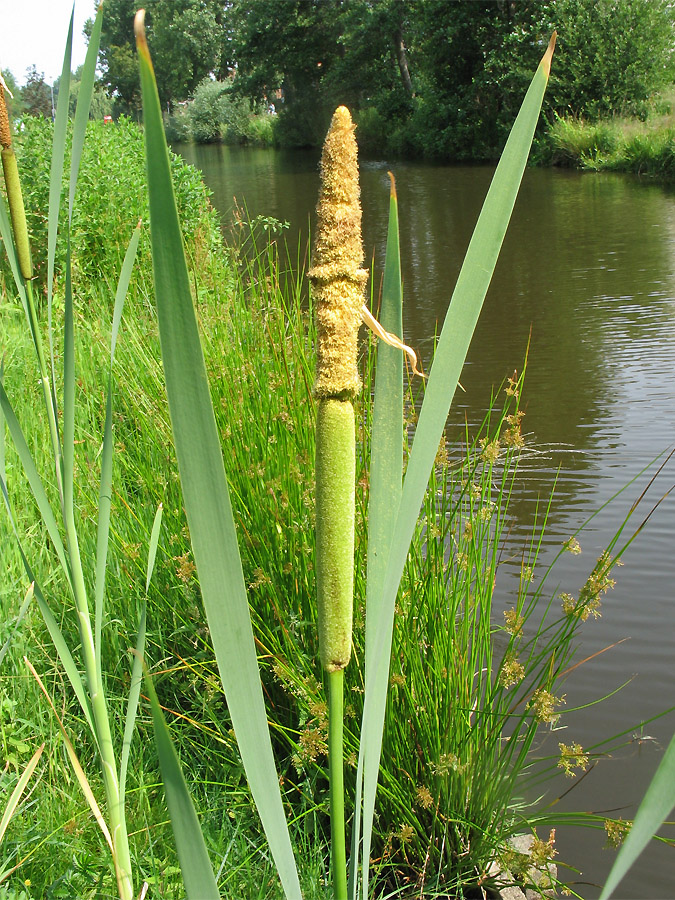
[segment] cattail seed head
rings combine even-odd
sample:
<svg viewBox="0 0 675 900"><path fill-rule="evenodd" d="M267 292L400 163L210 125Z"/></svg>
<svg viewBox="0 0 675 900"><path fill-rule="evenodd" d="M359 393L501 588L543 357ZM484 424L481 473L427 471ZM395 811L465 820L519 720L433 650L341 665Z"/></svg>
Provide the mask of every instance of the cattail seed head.
<svg viewBox="0 0 675 900"><path fill-rule="evenodd" d="M316 397L350 399L356 396L360 387L357 365L357 337L362 318L365 285L369 274L362 268L363 256L356 141L354 135L355 128L348 110L342 106L335 111L324 145L321 163L321 184L317 215L317 227L312 264L309 274L317 304L318 327Z"/></svg>

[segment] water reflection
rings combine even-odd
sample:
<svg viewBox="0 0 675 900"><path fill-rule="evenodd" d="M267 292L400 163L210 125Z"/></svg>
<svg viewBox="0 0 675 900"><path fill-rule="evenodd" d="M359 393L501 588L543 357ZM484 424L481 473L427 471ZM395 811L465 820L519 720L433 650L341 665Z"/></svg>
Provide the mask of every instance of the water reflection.
<svg viewBox="0 0 675 900"><path fill-rule="evenodd" d="M536 506L556 488L542 560L551 560L562 542L599 509L582 538L582 557L563 556L551 580L548 597L563 589L575 593L648 480L641 469L675 442L675 203L672 191L624 177L528 169L461 379L467 394L457 393L449 427L450 438L460 440L465 422L479 423L499 382L522 366L529 346L523 426L528 442L510 509L512 551L515 558L531 528ZM629 550L615 590L605 601L603 618L585 629L579 660L627 636L631 640L583 665L569 680L568 709L610 692L634 673L640 674L617 698L567 716L567 736L588 746L666 708L675 692L673 666L672 559L675 542L675 510L666 500ZM492 176L492 169L395 164L400 217L406 336L429 368L434 334L440 329L470 236ZM290 221L290 247L307 234L318 190L318 154L203 147L185 149L185 156L201 168L225 219L231 214L234 196L250 212ZM639 799L660 757L657 749L634 744L603 764L568 799L568 808L610 808ZM374 256L376 279L381 277L389 205L387 163L365 163L361 169L366 257ZM663 897L672 893L663 847L651 850L618 891L617 897ZM600 853L604 840L561 830L562 853L599 882L611 865L612 855ZM658 499L675 480L672 463L651 490ZM648 725L648 731L666 745L673 720ZM610 507L602 506L634 477L638 480ZM598 896L591 888L583 888L582 896ZM631 818L631 806L619 814Z"/></svg>

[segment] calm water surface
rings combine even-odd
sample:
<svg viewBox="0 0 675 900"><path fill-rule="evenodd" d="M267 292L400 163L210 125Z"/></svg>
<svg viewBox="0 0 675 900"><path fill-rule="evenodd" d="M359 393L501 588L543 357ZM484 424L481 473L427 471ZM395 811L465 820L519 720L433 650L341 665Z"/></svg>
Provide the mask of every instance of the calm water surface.
<svg viewBox="0 0 675 900"><path fill-rule="evenodd" d="M456 395L449 434L459 435L463 420L480 421L494 387L522 365L530 339L523 428L528 445L511 511L514 558L530 532L538 499L548 497L555 483L555 496L541 559L550 563L563 541L598 511L580 537L582 556L563 555L547 584L548 596L562 590L575 593L656 469L640 474L649 463L675 446L675 194L663 187L619 176L528 170L525 176L512 220L461 379L467 393ZM548 737L542 752L555 753L558 741L581 742L586 749L628 729L624 742L557 805L560 810L586 809L630 820L675 727L673 715L640 728L640 724L673 704L675 695L675 492L660 505L624 556L624 567L615 571L618 586L603 601L603 618L586 624L578 661L626 638L622 643L579 667L567 681L565 729ZM429 368L433 335L442 322L469 239L492 175L492 169L364 162L361 168L365 251L382 271L389 199L388 168L396 175L399 200L406 336ZM235 202L245 203L251 216L265 215L288 221L291 247L308 234L318 190L317 155L215 147L181 147L181 152L202 170L226 224ZM558 827L559 858L581 870L581 876L568 875L584 898L595 898L614 858L601 831ZM651 846L615 894L618 899L658 900L675 897L675 848ZM661 471L629 528L631 534L675 481L675 460ZM622 691L596 706L576 710L628 682ZM557 779L546 795L552 800L572 783ZM604 505L633 479L637 480L610 505Z"/></svg>

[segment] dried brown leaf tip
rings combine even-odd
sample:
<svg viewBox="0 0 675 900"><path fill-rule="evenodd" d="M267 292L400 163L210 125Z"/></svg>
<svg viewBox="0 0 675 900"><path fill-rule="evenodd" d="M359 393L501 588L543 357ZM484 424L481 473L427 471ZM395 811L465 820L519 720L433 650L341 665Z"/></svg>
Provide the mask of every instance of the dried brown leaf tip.
<svg viewBox="0 0 675 900"><path fill-rule="evenodd" d="M318 331L316 396L320 398L334 397L344 399L355 398L360 386L357 365L357 336L362 317L364 293L368 272L361 268L363 257L360 198L355 130L347 107L339 107L334 114L324 145L321 163L321 184L317 215L317 226L312 265L309 274L317 304Z"/></svg>

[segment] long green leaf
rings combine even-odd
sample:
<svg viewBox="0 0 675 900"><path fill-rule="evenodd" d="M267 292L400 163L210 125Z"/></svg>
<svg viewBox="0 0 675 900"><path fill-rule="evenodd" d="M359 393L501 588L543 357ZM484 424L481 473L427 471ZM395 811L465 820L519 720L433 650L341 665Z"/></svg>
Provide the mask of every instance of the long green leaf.
<svg viewBox="0 0 675 900"><path fill-rule="evenodd" d="M44 750L44 742L35 752L27 764L14 789L6 805L0 824L0 844L1 844L7 827L20 803L21 797L30 780Z"/></svg>
<svg viewBox="0 0 675 900"><path fill-rule="evenodd" d="M2 381L0 381L0 406L6 421L17 452L41 515L57 554L66 578L71 584L71 572L58 526L41 479L34 462L24 435L5 390Z"/></svg>
<svg viewBox="0 0 675 900"><path fill-rule="evenodd" d="M151 705L155 738L165 792L175 838L187 900L221 900L212 866L193 804L151 679L146 672L145 682Z"/></svg>
<svg viewBox="0 0 675 900"><path fill-rule="evenodd" d="M126 786L126 779L130 749L134 731L140 695L140 691L143 673L142 668L142 662L145 650L147 601L144 600L141 611L134 657L133 661L131 679L125 719L125 727L121 754L119 780L120 806L124 807Z"/></svg>
<svg viewBox="0 0 675 900"><path fill-rule="evenodd" d="M675 735L674 735L638 809L633 825L616 858L602 892L599 900L609 900L615 889L671 812L675 806Z"/></svg>
<svg viewBox="0 0 675 900"><path fill-rule="evenodd" d="M373 407L368 525L366 620L365 649L366 679L381 618L382 589L401 493L403 465L403 356L401 351L381 341L378 345ZM380 318L382 327L402 340L402 291L397 198L394 179L390 172L391 183L389 219ZM355 899L358 889L358 852L360 836L361 801L363 784L364 746L363 735L358 764L352 835L349 893Z"/></svg>
<svg viewBox="0 0 675 900"><path fill-rule="evenodd" d="M100 40L103 15L103 4L101 3L91 32L84 64L82 68L81 79L73 128L70 172L69 195L69 223L72 218L73 206L81 158L93 92Z"/></svg>
<svg viewBox="0 0 675 900"><path fill-rule="evenodd" d="M76 529L67 527L74 521L74 462L75 440L75 368L74 345L74 320L71 263L71 250L69 228L66 239L65 303L64 307L63 392L63 453L64 523L66 527L66 538L71 537L77 542ZM68 546L72 563L76 547Z"/></svg>
<svg viewBox="0 0 675 900"><path fill-rule="evenodd" d="M152 577L156 558L156 554L159 540L164 505L160 504L156 512L149 542L148 557L145 591L147 595Z"/></svg>
<svg viewBox="0 0 675 900"><path fill-rule="evenodd" d="M419 511L460 374L493 272L522 178L547 83L555 40L555 34L534 76L511 132L489 189L454 290L430 373L407 469L382 591L377 637L367 667L360 754L364 759L363 882L363 898L368 896L368 865L386 702L395 601Z"/></svg>
<svg viewBox="0 0 675 900"><path fill-rule="evenodd" d="M95 638L96 666L99 677L101 676L101 637L107 556L109 543L112 485L113 436L112 431L112 401L113 383L112 370L114 355L124 303L130 280L140 237L140 222L135 228L126 251L117 287L113 317L111 341L110 364L106 402L106 414L101 459L101 472L98 511L95 591Z"/></svg>
<svg viewBox="0 0 675 900"><path fill-rule="evenodd" d="M52 378L52 391L55 399L56 384L53 341L52 312L53 289L57 239L62 190L62 185L69 107L70 83L74 14L74 4L73 4L59 85L59 89L53 135L48 214L48 246L47 267L48 327L50 346L50 358Z"/></svg>
<svg viewBox="0 0 675 900"><path fill-rule="evenodd" d="M27 612L34 595L34 586L31 584L25 595L24 599L10 632L4 643L0 649L0 667L8 651L14 636ZM0 479L5 477L0 474Z"/></svg>
<svg viewBox="0 0 675 900"><path fill-rule="evenodd" d="M245 587L218 432L215 421L190 288L154 74L141 23L137 33L145 125L153 264L161 348L170 412L186 512L204 605L228 706L248 780L287 898L297 900L301 893L274 762Z"/></svg>

